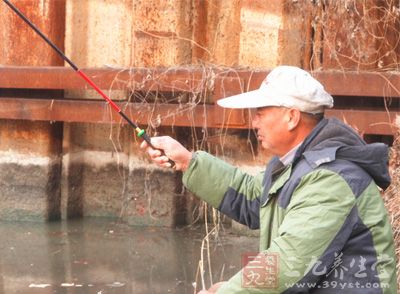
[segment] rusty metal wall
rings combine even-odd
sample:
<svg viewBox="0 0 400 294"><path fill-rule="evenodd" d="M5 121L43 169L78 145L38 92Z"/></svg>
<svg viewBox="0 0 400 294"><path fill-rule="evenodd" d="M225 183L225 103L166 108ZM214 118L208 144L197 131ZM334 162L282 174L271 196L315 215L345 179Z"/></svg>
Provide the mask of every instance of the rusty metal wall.
<svg viewBox="0 0 400 294"><path fill-rule="evenodd" d="M33 65L37 66L44 65L64 65L63 60L40 38L14 13L2 2L0 8L1 21L0 24L1 47L0 54L0 64L7 65ZM16 0L11 2L17 7L46 35L62 50L64 50L65 24L65 0Z"/></svg>
<svg viewBox="0 0 400 294"><path fill-rule="evenodd" d="M66 52L79 64L86 67L109 65L132 66L140 67L169 66L209 63L224 66L245 66L272 67L276 65L280 24L282 16L283 0L264 1L216 0L205 1L201 0L138 1L126 0L121 1L87 0L83 1L67 0ZM111 26L109 19L115 20Z"/></svg>
<svg viewBox="0 0 400 294"><path fill-rule="evenodd" d="M303 68L317 70L321 69L352 70L385 71L399 70L400 56L400 1L396 0L368 0L364 1L352 0L324 1L306 1L286 1L284 29L282 36L285 44L292 48L291 52L292 56L283 56L283 60L288 61L296 59Z"/></svg>

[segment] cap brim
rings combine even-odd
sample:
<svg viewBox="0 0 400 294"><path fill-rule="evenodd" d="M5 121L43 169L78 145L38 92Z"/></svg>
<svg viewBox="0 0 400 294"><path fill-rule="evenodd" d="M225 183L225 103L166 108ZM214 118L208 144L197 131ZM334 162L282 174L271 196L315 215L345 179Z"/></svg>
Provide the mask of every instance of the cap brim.
<svg viewBox="0 0 400 294"><path fill-rule="evenodd" d="M267 103L269 102L265 97L265 93L259 90L251 91L237 95L221 99L217 101L217 104L222 107L227 108L245 109L246 108L256 108L270 106L275 106Z"/></svg>

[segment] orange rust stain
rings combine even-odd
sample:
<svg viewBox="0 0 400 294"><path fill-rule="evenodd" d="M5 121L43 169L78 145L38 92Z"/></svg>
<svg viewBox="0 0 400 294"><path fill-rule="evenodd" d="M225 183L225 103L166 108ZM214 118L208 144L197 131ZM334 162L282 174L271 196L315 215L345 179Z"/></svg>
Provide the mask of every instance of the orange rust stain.
<svg viewBox="0 0 400 294"><path fill-rule="evenodd" d="M0 63L7 65L64 65L63 60L25 23L10 9L5 5L1 5L0 12L2 16L2 20L0 24L0 36L2 36L2 45L0 51ZM19 0L12 3L50 39L62 50L64 49L65 23L65 0Z"/></svg>

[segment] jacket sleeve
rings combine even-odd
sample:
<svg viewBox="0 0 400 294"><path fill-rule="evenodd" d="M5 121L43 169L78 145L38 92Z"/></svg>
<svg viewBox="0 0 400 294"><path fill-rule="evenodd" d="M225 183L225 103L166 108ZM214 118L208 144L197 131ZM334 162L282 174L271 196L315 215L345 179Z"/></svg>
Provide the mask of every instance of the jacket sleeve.
<svg viewBox="0 0 400 294"><path fill-rule="evenodd" d="M342 178L333 172L325 170L317 170L303 177L292 196L292 200L287 208L284 219L279 229L277 237L272 240L271 245L267 250L258 254L258 258L265 258L269 256L276 256L276 265L272 265L272 271L265 276L276 283L271 283L269 288L256 287L254 282L250 288L245 284L249 279L249 274L254 272L254 262L249 263L226 283L217 293L229 294L240 293L281 293L290 288L298 293L301 287L311 289L320 277L312 271L331 267L332 259L321 258L329 247L329 252L333 257L334 251L330 252L331 248L335 248L340 252L349 236L356 220L354 216L355 199L350 188ZM264 271L257 274L266 274Z"/></svg>
<svg viewBox="0 0 400 294"><path fill-rule="evenodd" d="M257 176L252 176L216 158L205 152L198 151L194 155L189 167L183 175L183 183L194 194L233 219L253 229L258 229L259 225L259 212L260 202L259 198L262 190L262 180L263 174L261 173Z"/></svg>

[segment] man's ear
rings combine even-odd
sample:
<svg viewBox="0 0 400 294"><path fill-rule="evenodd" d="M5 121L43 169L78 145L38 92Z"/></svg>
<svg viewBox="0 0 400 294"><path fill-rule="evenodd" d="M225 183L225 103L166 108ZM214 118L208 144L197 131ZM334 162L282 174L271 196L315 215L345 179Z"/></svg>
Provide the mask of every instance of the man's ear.
<svg viewBox="0 0 400 294"><path fill-rule="evenodd" d="M286 114L288 131L292 131L293 130L299 125L301 116L301 112L297 109L293 108L288 109L288 110Z"/></svg>

